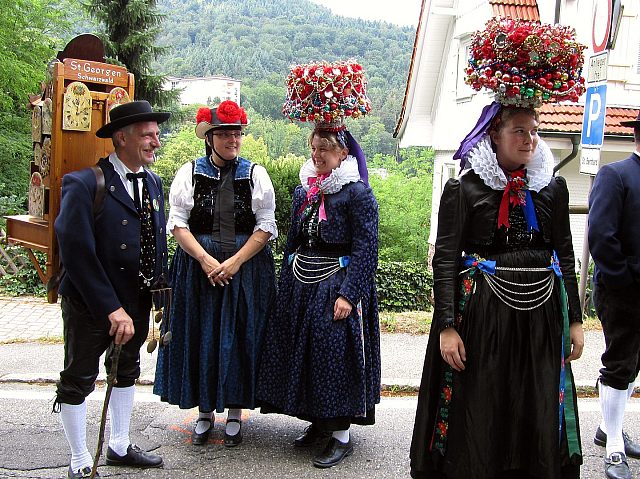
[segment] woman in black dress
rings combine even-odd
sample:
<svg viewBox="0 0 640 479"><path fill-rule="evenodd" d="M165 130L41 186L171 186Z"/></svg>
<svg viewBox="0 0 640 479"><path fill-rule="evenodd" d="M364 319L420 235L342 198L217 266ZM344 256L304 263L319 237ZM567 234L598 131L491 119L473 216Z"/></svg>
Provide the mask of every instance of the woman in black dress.
<svg viewBox="0 0 640 479"><path fill-rule="evenodd" d="M553 176L554 161L550 150L538 136L538 113L525 100L519 103L526 106L505 106L497 102L485 107L476 127L467 137L455 157L462 159L462 175L447 182L441 199L435 255L433 260L435 309L425 362L411 448L411 475L415 478L482 479L505 478L578 478L582 461L575 389L569 362L581 356L584 342L569 219L569 197L565 179ZM493 22L488 39L495 42L500 27L511 33L522 28L522 24ZM514 96L498 98L505 103L515 103Z"/></svg>

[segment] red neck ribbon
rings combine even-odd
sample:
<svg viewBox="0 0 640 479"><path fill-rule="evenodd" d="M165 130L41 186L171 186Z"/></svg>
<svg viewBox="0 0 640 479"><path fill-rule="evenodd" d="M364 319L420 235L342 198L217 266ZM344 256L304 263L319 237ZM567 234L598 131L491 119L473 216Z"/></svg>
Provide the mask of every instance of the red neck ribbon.
<svg viewBox="0 0 640 479"><path fill-rule="evenodd" d="M507 173L507 182L499 208L498 221L498 229L502 226L509 228L509 216L510 206L524 205L526 201L526 187L527 183L526 178L526 169L522 168Z"/></svg>

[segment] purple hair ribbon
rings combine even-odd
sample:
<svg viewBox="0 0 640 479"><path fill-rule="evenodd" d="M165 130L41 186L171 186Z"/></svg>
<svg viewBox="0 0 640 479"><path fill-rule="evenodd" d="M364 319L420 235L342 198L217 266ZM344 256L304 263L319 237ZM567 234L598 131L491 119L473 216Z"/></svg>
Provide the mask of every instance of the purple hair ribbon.
<svg viewBox="0 0 640 479"><path fill-rule="evenodd" d="M357 142L348 130L343 130L346 136L348 141L348 145L349 153L357 159L358 169L361 178L363 182L367 187L369 186L368 179L368 172L366 164L366 159L364 154L361 148Z"/></svg>
<svg viewBox="0 0 640 479"><path fill-rule="evenodd" d="M502 105L495 101L484 107L478 120L475 126L466 136L462 141L459 148L453 156L453 159L459 159L461 162L461 170L465 167L467 162L466 157L468 153L486 133L488 130L494 117L500 112Z"/></svg>

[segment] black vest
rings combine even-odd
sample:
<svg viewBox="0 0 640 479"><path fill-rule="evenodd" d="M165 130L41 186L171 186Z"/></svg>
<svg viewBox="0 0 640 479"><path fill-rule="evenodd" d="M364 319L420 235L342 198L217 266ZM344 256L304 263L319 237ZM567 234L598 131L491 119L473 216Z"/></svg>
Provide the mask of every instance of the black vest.
<svg viewBox="0 0 640 479"><path fill-rule="evenodd" d="M195 161L193 178L194 186L194 205L188 222L190 231L194 234L212 234L215 205L220 180L209 176L199 174L195 169ZM253 181L251 180L254 164L250 163L248 175L239 173L238 169L245 170L247 165L237 163L233 166L234 182L234 217L236 233L252 234L256 223L255 216L251 207Z"/></svg>

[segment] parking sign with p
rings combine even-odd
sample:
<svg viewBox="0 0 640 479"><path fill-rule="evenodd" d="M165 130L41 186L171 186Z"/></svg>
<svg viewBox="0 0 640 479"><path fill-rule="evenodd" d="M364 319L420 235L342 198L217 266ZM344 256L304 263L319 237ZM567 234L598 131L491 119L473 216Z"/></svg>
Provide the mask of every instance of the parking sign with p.
<svg viewBox="0 0 640 479"><path fill-rule="evenodd" d="M607 86L605 82L601 84L587 86L585 108L581 137L581 145L584 147L601 147L603 143L606 112L606 96Z"/></svg>

